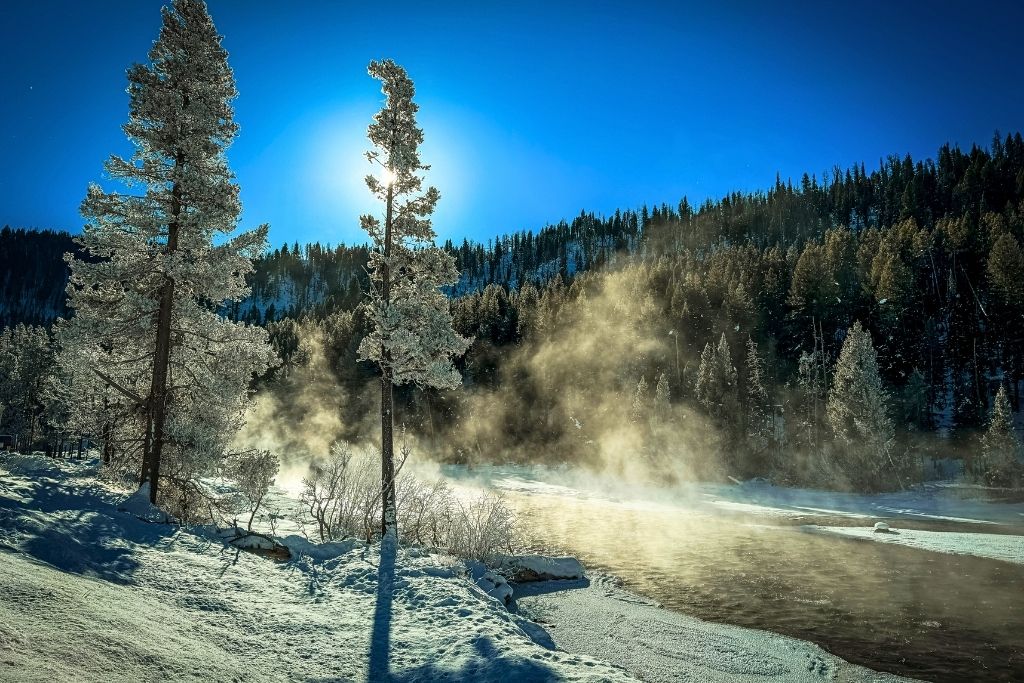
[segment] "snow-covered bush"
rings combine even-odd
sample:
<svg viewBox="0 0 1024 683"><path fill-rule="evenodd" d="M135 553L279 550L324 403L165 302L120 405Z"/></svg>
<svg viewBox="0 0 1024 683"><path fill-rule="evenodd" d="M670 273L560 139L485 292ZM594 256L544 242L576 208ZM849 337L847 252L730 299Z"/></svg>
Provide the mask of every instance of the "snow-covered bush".
<svg viewBox="0 0 1024 683"><path fill-rule="evenodd" d="M396 482L398 527L401 542L446 550L461 558L491 562L497 555L511 552L516 544L516 518L500 494L486 493L471 501L461 501L444 480L425 481L406 473L400 473ZM337 443L325 462L313 465L303 483L301 502L301 521L311 537L322 543L354 537L370 541L379 536L380 490L381 469L375 453L354 453Z"/></svg>
<svg viewBox="0 0 1024 683"><path fill-rule="evenodd" d="M445 481L441 479L428 483L409 475L399 476L396 484L398 525L400 536L404 541L432 547L444 547L457 525L457 510L451 489Z"/></svg>
<svg viewBox="0 0 1024 683"><path fill-rule="evenodd" d="M253 521L279 470L279 461L276 455L267 450L250 450L235 455L229 462L225 473L234 480L238 488L237 508L249 513L247 530L252 531Z"/></svg>
<svg viewBox="0 0 1024 683"><path fill-rule="evenodd" d="M373 523L377 518L380 502L380 472L372 459L364 454L356 455L336 443L327 462L311 465L308 476L303 479L303 489L300 498L303 524L312 526L316 538L322 543L349 537L356 537L371 540L373 536Z"/></svg>
<svg viewBox="0 0 1024 683"><path fill-rule="evenodd" d="M503 495L497 492L484 492L476 500L466 503L456 500L457 515L445 547L456 556L466 559L475 559L491 565L498 555L513 552L517 541L517 520L514 513L507 504Z"/></svg>

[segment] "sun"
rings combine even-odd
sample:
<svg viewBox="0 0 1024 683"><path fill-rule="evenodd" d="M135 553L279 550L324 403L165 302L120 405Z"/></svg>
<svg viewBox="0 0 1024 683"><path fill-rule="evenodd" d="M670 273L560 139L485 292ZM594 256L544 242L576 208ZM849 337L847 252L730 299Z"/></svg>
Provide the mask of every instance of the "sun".
<svg viewBox="0 0 1024 683"><path fill-rule="evenodd" d="M378 174L378 179L380 183L386 187L389 187L394 184L397 179L397 174L391 169L387 167L383 167Z"/></svg>

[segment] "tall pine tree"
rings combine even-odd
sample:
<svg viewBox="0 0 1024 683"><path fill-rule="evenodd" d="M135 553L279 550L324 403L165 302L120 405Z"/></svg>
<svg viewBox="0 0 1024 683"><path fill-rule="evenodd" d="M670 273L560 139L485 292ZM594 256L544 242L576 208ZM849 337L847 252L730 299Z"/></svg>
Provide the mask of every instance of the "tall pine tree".
<svg viewBox="0 0 1024 683"><path fill-rule="evenodd" d="M81 209L88 222L79 241L88 258L66 257L72 269L67 295L75 317L59 326L65 350L64 362L78 371L92 372L132 402L144 446L141 480L149 484L150 501L157 503L160 484L168 476L180 489L208 466L208 458L222 454L244 408L253 374L264 371L274 360L265 331L228 320L216 310L224 301L239 300L248 293L245 277L265 245L267 226L233 236L240 211L238 189L224 155L237 133L231 102L237 93L225 49L202 0L176 0L163 10L162 30L149 53L149 64L134 64L128 71L129 120L122 128L136 149L130 159L112 155L105 165L108 176L142 192L110 192L91 184ZM165 474L162 469L166 444L175 443L175 467Z"/></svg>
<svg viewBox="0 0 1024 683"><path fill-rule="evenodd" d="M1022 451L1021 442L1015 432L1013 424L1013 416L1007 391L1005 385L1001 384L996 396L988 428L982 440L982 455L979 474L986 483L997 486L1008 486L1013 484L1019 479L1021 470L1020 458Z"/></svg>
<svg viewBox="0 0 1024 683"><path fill-rule="evenodd" d="M434 186L422 191L422 172L430 168L421 163L418 149L424 136L416 121L417 105L413 103L414 85L404 69L390 60L370 62L368 74L381 81L386 103L368 128L368 137L374 148L366 153L367 159L379 169L379 176L367 175L366 183L373 196L384 204L383 221L374 215L363 215L360 222L371 238L369 310L372 328L358 348L359 359L375 362L381 370L382 537L397 536L394 448L394 386L409 383L422 387L453 389L462 381L451 360L465 352L471 342L454 332L448 301L440 288L457 283L459 276L453 256L434 246L435 233L429 221L440 195Z"/></svg>

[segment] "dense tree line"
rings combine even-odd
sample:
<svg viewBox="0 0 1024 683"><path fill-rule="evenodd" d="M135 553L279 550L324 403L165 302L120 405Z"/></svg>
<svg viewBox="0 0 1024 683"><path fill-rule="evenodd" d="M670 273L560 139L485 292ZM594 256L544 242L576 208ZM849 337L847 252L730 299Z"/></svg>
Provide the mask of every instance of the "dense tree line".
<svg viewBox="0 0 1024 683"><path fill-rule="evenodd" d="M69 271L62 255L67 252L79 252L70 234L51 230L37 230L13 229L5 225L0 231L0 328L12 326L22 323L28 325L48 325L58 317L68 315L64 291Z"/></svg>
<svg viewBox="0 0 1024 683"><path fill-rule="evenodd" d="M1024 368L1024 140L1018 134L994 139L989 149L942 146L934 161L891 157L869 172L861 165L792 183L779 180L765 192L736 193L694 208L687 200L599 217L589 213L538 231L501 236L488 244L445 244L463 273L451 292L454 323L460 334L478 339L460 364L471 396L500 394L500 415L473 398L402 389L397 394L410 428L430 437L453 457L536 457L560 447L560 457L592 457L596 439L585 434L587 412L564 397L597 392L622 396L622 416L591 408L592 416L630 420L630 410L710 428L718 435L722 469L741 475L773 474L792 480L804 479L823 449L839 443L827 408L848 330L860 324L871 344L894 433L891 454L902 455L937 448L928 435L962 438L968 470L982 467L976 437L990 420L997 391L1004 386L1011 412L1019 412ZM279 377L301 359L304 334L324 335L338 380L349 385L367 381L366 371L355 363L355 350L369 327L359 304L365 247L329 249L294 245L268 254L257 265L253 287L268 292L271 283L334 283L299 306L260 314L285 362ZM632 339L633 349L611 342L597 365L570 350L601 336ZM523 361L554 348L578 367ZM664 407L653 407L659 383ZM608 316L617 316L623 324L608 327Z"/></svg>

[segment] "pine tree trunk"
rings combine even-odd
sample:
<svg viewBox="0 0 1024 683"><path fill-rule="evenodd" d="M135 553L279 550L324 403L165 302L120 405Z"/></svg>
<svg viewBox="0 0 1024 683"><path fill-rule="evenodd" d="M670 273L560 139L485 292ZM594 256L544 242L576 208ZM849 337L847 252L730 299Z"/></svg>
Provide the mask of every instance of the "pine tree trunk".
<svg viewBox="0 0 1024 683"><path fill-rule="evenodd" d="M109 422L105 422L102 429L103 449L103 464L110 464L112 457L113 445L111 441L111 428Z"/></svg>
<svg viewBox="0 0 1024 683"><path fill-rule="evenodd" d="M152 412L147 406L145 412L145 428L143 436L143 454L142 465L139 478L140 486L147 481L149 470L149 463L151 459L152 443Z"/></svg>
<svg viewBox="0 0 1024 683"><path fill-rule="evenodd" d="M385 346L383 353L381 388L382 462L382 541L390 532L397 538L396 498L394 476L393 413L394 408L393 391L393 372L391 366L390 352ZM382 278L381 292L383 309L387 312L390 302L391 279L388 259L391 253L393 210L393 187L388 187L384 245L384 263L381 270Z"/></svg>
<svg viewBox="0 0 1024 683"><path fill-rule="evenodd" d="M156 505L159 481L168 396L167 395L167 381L171 340L171 326L174 300L175 282L171 276L165 274L160 293L160 300L157 320L156 341L151 392L152 435L148 477L150 485L150 502ZM177 250L179 231L179 218L181 210L181 189L179 183L175 182L172 189L166 255L172 255ZM183 153L178 152L175 161L175 171L179 169L184 162Z"/></svg>
<svg viewBox="0 0 1024 683"><path fill-rule="evenodd" d="M392 372L390 368L386 368L383 373L381 381L382 397L382 511L382 538L390 533L397 536L396 501L393 435L393 393Z"/></svg>

